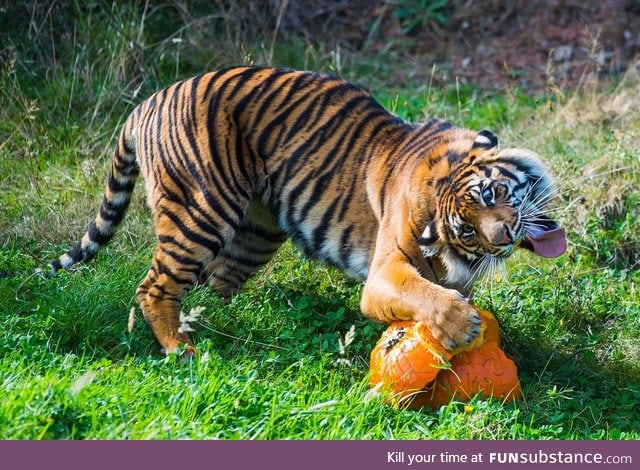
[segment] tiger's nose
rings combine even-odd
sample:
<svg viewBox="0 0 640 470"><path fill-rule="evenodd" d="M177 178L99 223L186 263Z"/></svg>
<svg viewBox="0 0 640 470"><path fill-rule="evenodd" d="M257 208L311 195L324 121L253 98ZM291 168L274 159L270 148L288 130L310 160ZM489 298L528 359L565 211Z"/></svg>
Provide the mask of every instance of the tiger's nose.
<svg viewBox="0 0 640 470"><path fill-rule="evenodd" d="M494 232L490 240L493 245L496 246L508 245L513 243L513 237L509 228L505 223L504 225Z"/></svg>

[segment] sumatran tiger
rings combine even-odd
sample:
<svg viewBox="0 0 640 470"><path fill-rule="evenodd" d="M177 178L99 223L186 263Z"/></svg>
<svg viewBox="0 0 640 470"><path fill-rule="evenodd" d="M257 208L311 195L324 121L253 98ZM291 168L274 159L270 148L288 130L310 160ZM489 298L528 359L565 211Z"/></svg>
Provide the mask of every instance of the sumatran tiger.
<svg viewBox="0 0 640 470"><path fill-rule="evenodd" d="M436 119L412 125L386 111L368 92L337 78L310 72L258 67L232 67L184 80L158 92L136 107L123 126L113 156L110 175L99 212L80 241L51 265L52 273L94 256L100 247L110 240L127 211L136 178L142 172L155 227L156 245L149 271L137 290L137 301L158 342L167 354L184 344L188 355L195 349L189 336L179 326L180 301L198 281L205 280L226 298L241 289L249 277L269 261L288 237L308 256L332 264L354 278L365 281L360 308L366 316L384 322L409 320L424 321L436 338L449 350L464 346L478 334L480 319L468 299L475 280L490 266L505 259L520 245L548 258L561 255L566 245L564 231L548 215L553 183L539 158L532 151L498 147L497 138L489 131L473 132Z"/></svg>

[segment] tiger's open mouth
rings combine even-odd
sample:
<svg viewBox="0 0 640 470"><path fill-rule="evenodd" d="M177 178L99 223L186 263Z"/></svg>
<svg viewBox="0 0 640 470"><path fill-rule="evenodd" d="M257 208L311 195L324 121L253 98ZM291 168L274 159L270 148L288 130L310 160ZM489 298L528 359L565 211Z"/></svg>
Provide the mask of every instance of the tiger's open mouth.
<svg viewBox="0 0 640 470"><path fill-rule="evenodd" d="M537 218L531 223L527 224L528 226L525 232L525 236L519 245L523 248L530 250L543 257L550 258L555 258L560 256L566 251L567 245L565 228L559 227L557 223L548 217L543 216Z"/></svg>

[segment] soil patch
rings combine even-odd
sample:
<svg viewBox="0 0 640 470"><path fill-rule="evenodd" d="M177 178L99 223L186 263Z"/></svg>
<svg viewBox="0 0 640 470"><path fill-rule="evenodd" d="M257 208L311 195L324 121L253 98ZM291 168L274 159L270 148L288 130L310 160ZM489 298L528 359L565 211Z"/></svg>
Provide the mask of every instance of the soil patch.
<svg viewBox="0 0 640 470"><path fill-rule="evenodd" d="M403 0L347 1L325 0L317 2L314 8L301 9L300 2L290 2L280 24L285 30L302 32L313 40L326 43L328 38L355 53L370 54L392 53L406 63L393 79L401 83L407 75L407 67L411 68L411 80L428 77L435 63L439 71L435 78L443 80L458 79L491 88L518 86L533 90L543 90L552 87L574 87L587 76L617 76L624 72L640 55L640 0L607 0L593 1L571 0L453 0L445 1Z"/></svg>

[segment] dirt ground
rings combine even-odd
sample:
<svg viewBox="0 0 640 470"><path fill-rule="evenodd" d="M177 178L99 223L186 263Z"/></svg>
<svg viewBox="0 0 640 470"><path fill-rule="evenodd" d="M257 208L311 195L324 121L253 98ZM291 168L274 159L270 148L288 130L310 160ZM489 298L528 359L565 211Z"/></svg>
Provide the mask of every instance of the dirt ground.
<svg viewBox="0 0 640 470"><path fill-rule="evenodd" d="M434 63L439 68L441 79L456 78L490 88L518 86L534 90L574 87L586 76L608 77L620 75L640 57L640 0L453 0L440 2L419 0L331 1L324 0L324 9L296 10L298 2L290 2L284 20L295 19L303 23L304 30L317 38L328 34L356 53L373 54L390 51L400 56L414 72L412 78L423 78L415 74L430 74ZM441 4L433 13L426 13L428 5ZM402 8L409 12L406 18L397 17ZM404 73L398 72L397 81L402 83Z"/></svg>
<svg viewBox="0 0 640 470"><path fill-rule="evenodd" d="M552 0L548 1L504 2L509 7L489 15L481 15L463 19L459 30L454 33L453 40L447 41L449 61L453 73L461 78L485 85L500 84L514 84L537 89L549 86L576 86L585 72L595 72L600 76L618 75L624 71L640 52L640 1L634 0L570 1Z"/></svg>

